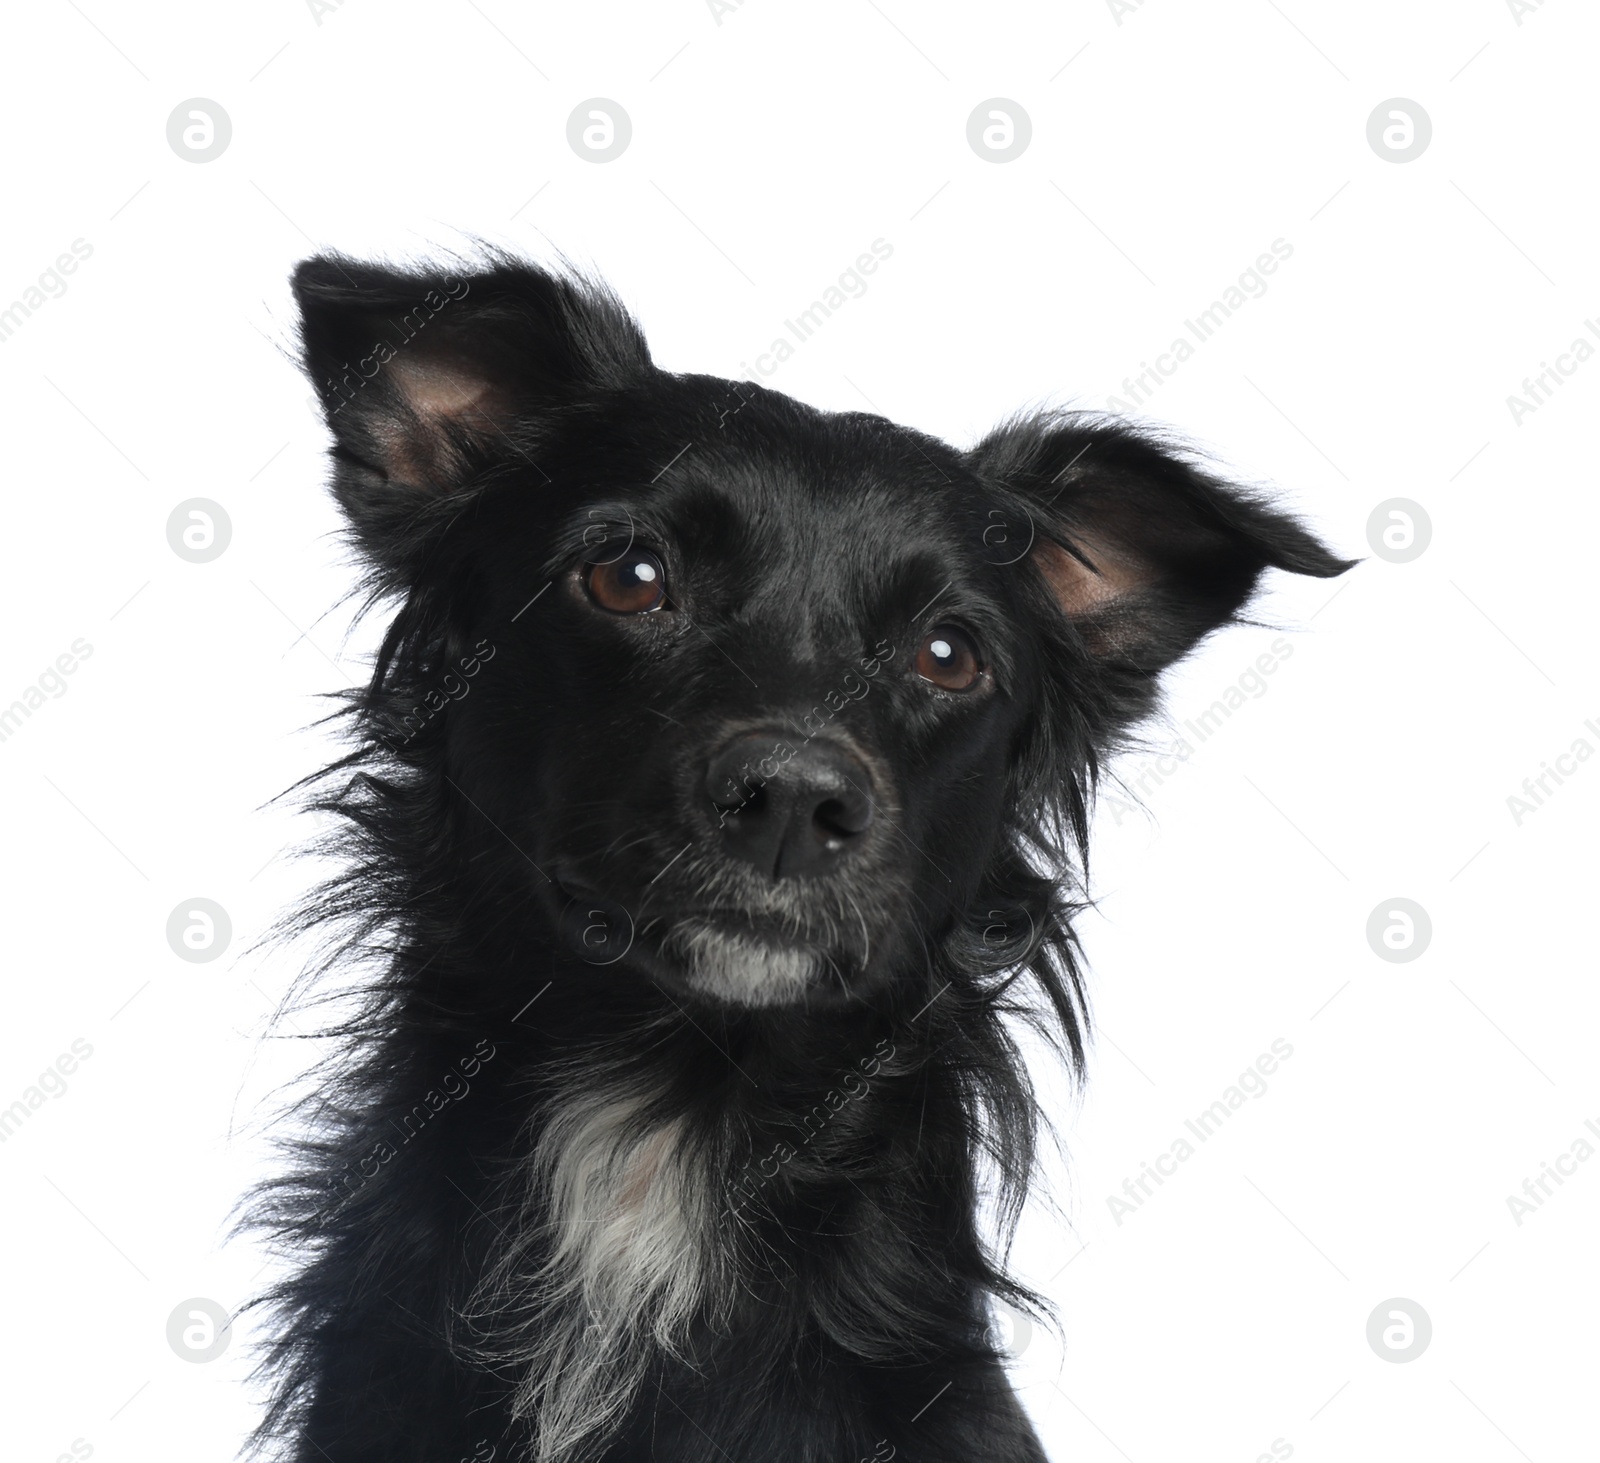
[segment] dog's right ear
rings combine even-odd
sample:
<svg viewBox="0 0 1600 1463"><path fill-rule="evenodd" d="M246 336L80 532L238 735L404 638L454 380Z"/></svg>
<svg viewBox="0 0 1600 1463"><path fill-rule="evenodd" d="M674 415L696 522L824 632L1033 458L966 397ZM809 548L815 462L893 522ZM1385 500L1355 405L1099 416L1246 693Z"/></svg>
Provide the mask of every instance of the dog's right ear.
<svg viewBox="0 0 1600 1463"><path fill-rule="evenodd" d="M1122 419L1089 412L1058 411L1016 418L972 448L967 461L990 482L1020 496L1035 530L1027 562L1051 606L1050 624L1069 627L1092 675L1105 693L1112 718L1126 725L1153 707L1160 674L1218 628L1238 620L1268 568L1327 579L1343 573L1357 562L1335 554L1305 525L1264 496L1216 476L1194 455Z"/></svg>
<svg viewBox="0 0 1600 1463"><path fill-rule="evenodd" d="M561 418L581 405L653 371L644 337L625 309L603 286L570 276L553 274L504 256L490 255L489 267L468 273L382 267L331 254L303 261L293 274L304 362L336 441L335 492L366 549L381 558L385 528L415 516L428 501L465 488L498 465L533 460Z"/></svg>

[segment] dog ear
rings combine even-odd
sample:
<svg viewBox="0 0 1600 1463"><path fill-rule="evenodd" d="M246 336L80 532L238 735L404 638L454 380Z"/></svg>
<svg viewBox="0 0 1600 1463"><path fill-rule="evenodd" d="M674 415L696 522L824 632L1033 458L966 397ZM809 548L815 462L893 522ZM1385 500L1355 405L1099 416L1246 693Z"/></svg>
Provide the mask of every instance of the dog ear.
<svg viewBox="0 0 1600 1463"><path fill-rule="evenodd" d="M301 262L291 282L300 312L302 358L336 441L335 493L370 550L383 520L414 513L428 501L469 485L489 468L532 458L563 415L652 371L648 349L637 326L619 302L600 285L546 271L491 253L484 269L456 274L424 268L392 269L329 254Z"/></svg>
<svg viewBox="0 0 1600 1463"><path fill-rule="evenodd" d="M1149 679L1190 651L1205 635L1236 618L1268 567L1319 577L1337 576L1359 561L1338 558L1298 521L1259 496L1210 474L1183 452L1154 435L1097 414L1065 412L1006 423L970 451L968 461L988 482L1019 497L1033 521L1034 538L1028 561L1095 661L1110 673Z"/></svg>

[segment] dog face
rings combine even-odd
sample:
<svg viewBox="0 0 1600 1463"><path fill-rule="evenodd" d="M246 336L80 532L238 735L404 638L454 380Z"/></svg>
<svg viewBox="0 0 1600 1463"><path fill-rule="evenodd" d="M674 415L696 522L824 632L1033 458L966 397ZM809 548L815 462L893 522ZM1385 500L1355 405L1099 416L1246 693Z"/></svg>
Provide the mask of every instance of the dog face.
<svg viewBox="0 0 1600 1463"><path fill-rule="evenodd" d="M1024 632L1015 571L983 557L984 486L953 451L868 417L831 418L759 389L695 378L623 393L542 463L560 498L525 464L501 496L481 564L495 595L472 630L504 647L504 658L459 707L463 763L550 880L533 880L545 901L572 901L598 957L613 955L612 931L632 940L624 960L702 994L750 1005L830 998L891 978L972 901L1011 798L1007 766L1022 722L1038 708L1039 666ZM527 615L510 624L522 601L543 590Z"/></svg>
<svg viewBox="0 0 1600 1463"><path fill-rule="evenodd" d="M1237 612L1268 565L1323 575L1346 568L1292 520L1117 423L1067 413L1009 424L967 453L873 415L824 413L754 385L658 371L631 319L599 288L502 260L473 277L397 272L322 258L297 272L307 366L337 437L335 488L380 590L404 597L374 684L397 757L443 767L454 818L515 920L538 922L584 959L698 999L748 1007L851 1002L927 972L936 949L1003 924L1008 956L1031 954L1024 851L1053 812L1079 831L1094 765L1150 706L1160 670Z"/></svg>

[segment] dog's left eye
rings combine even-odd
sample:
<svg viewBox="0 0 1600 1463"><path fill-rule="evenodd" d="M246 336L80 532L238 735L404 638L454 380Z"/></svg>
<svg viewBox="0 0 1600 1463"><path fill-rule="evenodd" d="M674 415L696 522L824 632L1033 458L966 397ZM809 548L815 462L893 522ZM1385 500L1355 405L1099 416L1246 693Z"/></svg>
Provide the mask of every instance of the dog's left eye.
<svg viewBox="0 0 1600 1463"><path fill-rule="evenodd" d="M585 582L590 598L600 607L615 614L642 614L659 609L666 600L664 569L658 557L647 550L633 549L613 562L590 565L585 572Z"/></svg>
<svg viewBox="0 0 1600 1463"><path fill-rule="evenodd" d="M977 683L984 671L977 648L969 636L954 626L939 626L925 636L918 650L915 665L919 676L944 690L955 692L968 690Z"/></svg>

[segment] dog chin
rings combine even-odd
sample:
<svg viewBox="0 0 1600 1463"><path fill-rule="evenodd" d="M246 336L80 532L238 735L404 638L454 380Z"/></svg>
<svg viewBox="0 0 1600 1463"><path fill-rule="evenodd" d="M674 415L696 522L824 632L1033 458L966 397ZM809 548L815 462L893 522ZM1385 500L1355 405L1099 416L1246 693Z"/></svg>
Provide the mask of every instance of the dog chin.
<svg viewBox="0 0 1600 1463"><path fill-rule="evenodd" d="M700 921L683 921L663 944L663 951L680 970L683 983L696 994L728 1005L757 1007L799 1004L815 987L825 964L817 953L798 946L774 943Z"/></svg>

